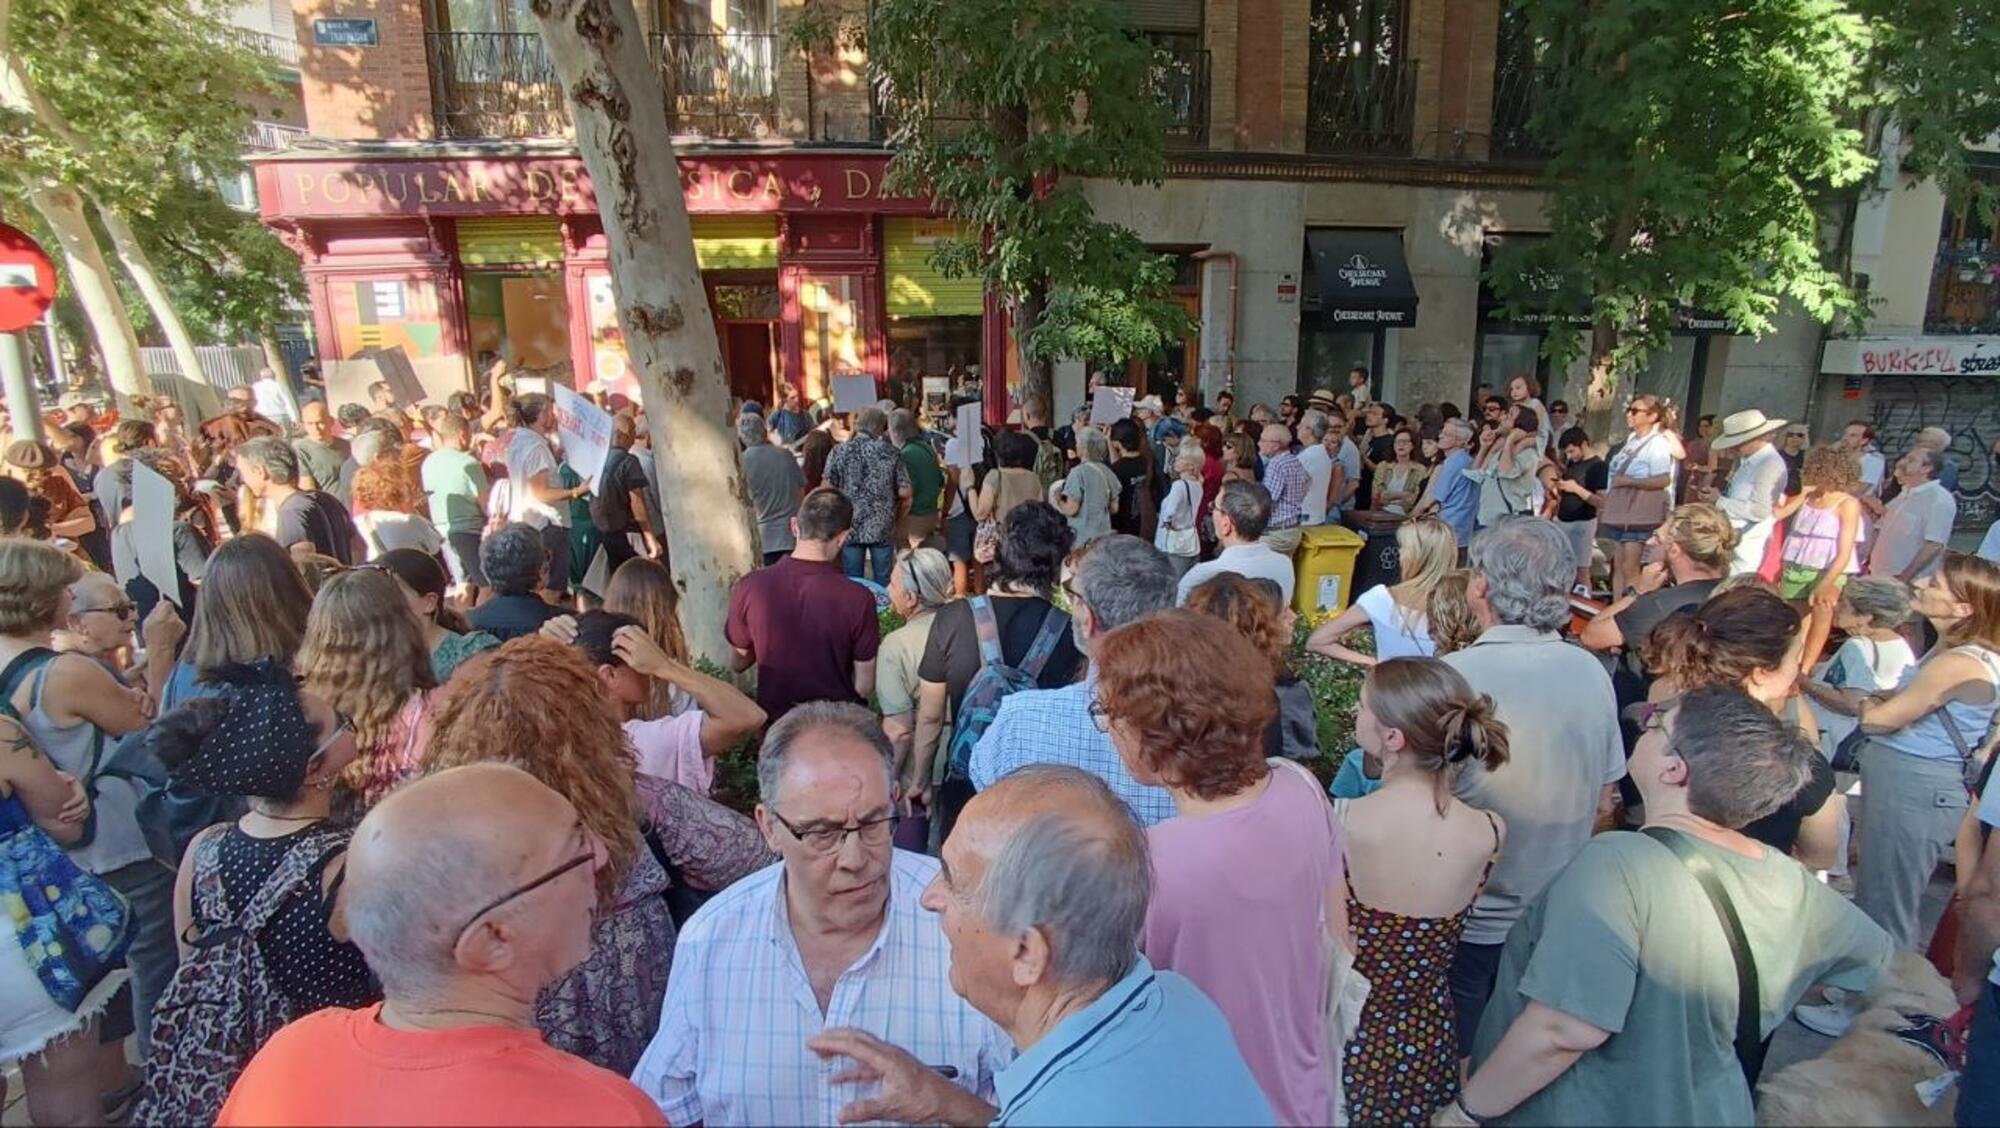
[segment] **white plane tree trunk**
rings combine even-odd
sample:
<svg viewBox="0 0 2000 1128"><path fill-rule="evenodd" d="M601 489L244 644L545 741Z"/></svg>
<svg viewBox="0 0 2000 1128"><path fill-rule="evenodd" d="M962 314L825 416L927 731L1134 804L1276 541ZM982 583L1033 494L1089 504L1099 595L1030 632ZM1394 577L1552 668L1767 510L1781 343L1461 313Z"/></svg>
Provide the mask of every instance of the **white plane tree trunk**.
<svg viewBox="0 0 2000 1128"><path fill-rule="evenodd" d="M732 651L724 635L729 591L754 566L757 540L729 411L725 371L694 249L657 66L651 57L630 0L530 0L551 61L563 86L581 155L590 175L608 241L611 276L628 353L641 387L684 631L694 653L726 667Z"/></svg>
<svg viewBox="0 0 2000 1128"><path fill-rule="evenodd" d="M200 365L195 343L178 313L149 256L122 215L100 199L94 199L100 218L120 261L140 292L167 340L183 377L197 384L207 384L208 380Z"/></svg>
<svg viewBox="0 0 2000 1128"><path fill-rule="evenodd" d="M121 403L133 396L151 393L141 365L138 342L110 268L89 225L80 193L66 186L46 182L29 187L30 201L56 236L67 267L68 276L98 344L107 379Z"/></svg>

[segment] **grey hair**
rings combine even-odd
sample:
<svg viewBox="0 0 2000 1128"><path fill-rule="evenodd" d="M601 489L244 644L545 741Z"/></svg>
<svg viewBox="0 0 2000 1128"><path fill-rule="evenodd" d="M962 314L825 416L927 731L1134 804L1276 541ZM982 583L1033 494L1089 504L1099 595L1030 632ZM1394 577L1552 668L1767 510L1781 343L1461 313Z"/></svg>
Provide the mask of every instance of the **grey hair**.
<svg viewBox="0 0 2000 1128"><path fill-rule="evenodd" d="M769 441L768 428L763 418L755 415L745 415L738 418L736 425L737 436L741 444L747 449L762 445Z"/></svg>
<svg viewBox="0 0 2000 1128"><path fill-rule="evenodd" d="M1558 631L1569 619L1568 592L1576 572L1567 537L1553 522L1530 515L1505 516L1475 536L1470 547L1470 567L1487 580L1487 598L1499 623L1525 626L1541 631Z"/></svg>
<svg viewBox="0 0 2000 1128"><path fill-rule="evenodd" d="M856 414L853 426L857 432L876 437L882 436L887 428L887 415L878 407L871 406L863 409Z"/></svg>
<svg viewBox="0 0 2000 1128"><path fill-rule="evenodd" d="M509 523L487 535L480 546L480 565L497 594L527 594L541 585L548 567L548 554L540 531L523 523Z"/></svg>
<svg viewBox="0 0 2000 1128"><path fill-rule="evenodd" d="M457 972L455 952L459 932L450 931L514 880L493 858L450 825L433 825L416 830L410 849L383 852L390 869L345 884L344 913L349 934L390 1000L426 1000ZM365 818L355 833L357 844L375 830Z"/></svg>
<svg viewBox="0 0 2000 1128"><path fill-rule="evenodd" d="M1173 469L1177 475L1184 466L1199 471L1205 466L1206 453L1198 443L1189 439L1184 439L1177 451L1173 463Z"/></svg>
<svg viewBox="0 0 2000 1128"><path fill-rule="evenodd" d="M787 763L796 743L808 733L824 729L840 730L873 748L881 757L886 779L893 781L894 752L877 716L861 706L850 703L815 701L795 707L767 730L759 755L757 773L759 802L768 807L775 805Z"/></svg>
<svg viewBox="0 0 2000 1128"><path fill-rule="evenodd" d="M1168 556L1136 536L1118 534L1099 539L1087 549L1076 569L1074 585L1080 598L1090 609L1100 630L1110 630L1176 604L1178 578Z"/></svg>
<svg viewBox="0 0 2000 1128"><path fill-rule="evenodd" d="M1077 450L1081 460L1100 463L1107 462L1109 458L1109 449L1107 437L1103 431L1094 427L1085 427L1076 429L1075 435Z"/></svg>
<svg viewBox="0 0 2000 1128"><path fill-rule="evenodd" d="M1229 517L1239 536L1249 540L1255 540L1262 536L1268 526L1273 502L1265 487L1255 482L1232 481L1223 484L1214 505Z"/></svg>
<svg viewBox="0 0 2000 1128"><path fill-rule="evenodd" d="M1115 982L1124 977L1135 964L1150 897L1152 878L1146 839L1126 807L1100 778L1074 767L1044 764L1017 768L999 787L1068 791L1102 810L1103 818L1086 823L1070 814L1046 813L1021 821L991 858L978 891L979 910L989 927L1003 935L1018 936L1032 929L1044 929L1050 946L1049 978L1060 987Z"/></svg>
<svg viewBox="0 0 2000 1128"><path fill-rule="evenodd" d="M1313 443L1323 442L1330 427L1330 419L1324 412L1313 409L1305 411L1299 418L1299 426L1311 434Z"/></svg>
<svg viewBox="0 0 2000 1128"><path fill-rule="evenodd" d="M356 434L350 445L350 451L357 466L367 466L372 464L386 452L399 448L401 444L399 437L393 434L388 429L371 427Z"/></svg>
<svg viewBox="0 0 2000 1128"><path fill-rule="evenodd" d="M300 476L297 455L284 439L266 436L246 441L235 448L234 456L239 467L246 465L254 467L274 482L294 485Z"/></svg>
<svg viewBox="0 0 2000 1128"><path fill-rule="evenodd" d="M1819 753L1798 736L1798 730L1735 685L1712 685L1686 692L1675 711L1670 747L1688 765L1687 800L1691 814L1736 830L1777 810L1804 788L1811 776L1811 758Z"/></svg>
<svg viewBox="0 0 2000 1128"><path fill-rule="evenodd" d="M917 439L921 433L921 429L918 425L915 416L907 410L899 408L888 415L888 427L890 436L897 445L905 445Z"/></svg>
<svg viewBox="0 0 2000 1128"><path fill-rule="evenodd" d="M954 597L952 564L945 554L934 548L919 547L905 551L897 560L891 571L892 577L899 574L905 578L905 585L923 610L933 610L951 601Z"/></svg>
<svg viewBox="0 0 2000 1128"><path fill-rule="evenodd" d="M1474 436L1474 431L1470 424L1459 418L1454 418L1443 423L1440 428L1440 434L1448 431L1453 433L1463 440L1469 440Z"/></svg>
<svg viewBox="0 0 2000 1128"><path fill-rule="evenodd" d="M1868 618L1871 626L1880 629L1893 629L1908 621L1911 612L1912 590L1905 582L1888 576L1855 576L1850 578L1841 594L1841 600L1855 612Z"/></svg>
<svg viewBox="0 0 2000 1128"><path fill-rule="evenodd" d="M1920 445L1913 448L1911 453L1921 459L1931 479L1936 479L1940 474L1944 460L1942 454L1926 446Z"/></svg>
<svg viewBox="0 0 2000 1128"><path fill-rule="evenodd" d="M1946 428L1935 426L1922 428L1917 434L1915 442L1938 451L1946 449L1951 445L1952 437L1950 432Z"/></svg>

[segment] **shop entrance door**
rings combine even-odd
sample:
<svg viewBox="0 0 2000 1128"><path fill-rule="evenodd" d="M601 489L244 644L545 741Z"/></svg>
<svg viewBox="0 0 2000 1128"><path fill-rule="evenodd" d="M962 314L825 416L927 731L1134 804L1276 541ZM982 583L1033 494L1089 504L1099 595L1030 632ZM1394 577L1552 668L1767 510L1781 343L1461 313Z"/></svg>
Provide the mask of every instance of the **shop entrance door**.
<svg viewBox="0 0 2000 1128"><path fill-rule="evenodd" d="M1159 394L1166 403L1171 403L1177 389L1187 386L1192 374L1198 371L1200 350L1200 297L1194 293L1175 294L1171 300L1178 304L1197 327L1184 338L1165 342L1160 350L1148 357L1129 359L1126 366L1126 383L1133 388L1136 398Z"/></svg>
<svg viewBox="0 0 2000 1128"><path fill-rule="evenodd" d="M780 305L775 272L751 271L709 272L708 289L731 395L738 400L753 400L775 410L776 377L779 370L775 354Z"/></svg>
<svg viewBox="0 0 2000 1128"><path fill-rule="evenodd" d="M722 337L725 364L731 395L736 399L757 401L770 410L775 410L776 341L775 322L749 321L723 322Z"/></svg>

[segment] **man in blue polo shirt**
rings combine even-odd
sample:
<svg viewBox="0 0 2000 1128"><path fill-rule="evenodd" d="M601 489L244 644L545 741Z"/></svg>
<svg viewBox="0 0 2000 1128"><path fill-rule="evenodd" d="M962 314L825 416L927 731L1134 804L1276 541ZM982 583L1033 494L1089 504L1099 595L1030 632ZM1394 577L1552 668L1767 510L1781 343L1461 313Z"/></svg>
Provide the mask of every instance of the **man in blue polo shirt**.
<svg viewBox="0 0 2000 1128"><path fill-rule="evenodd" d="M937 1069L861 1030L829 1030L807 1042L822 1057L852 1059L842 1077L879 1083L879 1095L852 1102L840 1111L843 1124L869 1120L960 1125L1271 1125L1274 1112L1245 1062L1219 1009L1185 977L1156 969L1137 951L1152 883L1145 837L1123 804L1097 776L1067 766L1035 765L1019 769L968 803L943 848L940 869L921 902L937 914L952 951L950 987L1009 1033L1020 1055L995 1078L998 1109L953 1084ZM1067 875L1056 887L1071 891L1070 903L1050 904L1051 873Z"/></svg>
<svg viewBox="0 0 2000 1128"><path fill-rule="evenodd" d="M1472 436L1471 427L1461 420L1454 419L1444 422L1438 437L1438 449L1447 456L1433 473L1423 498L1409 514L1413 519L1435 513L1454 530L1462 553L1469 543L1474 529L1479 499L1479 484L1465 476L1473 461L1467 448Z"/></svg>

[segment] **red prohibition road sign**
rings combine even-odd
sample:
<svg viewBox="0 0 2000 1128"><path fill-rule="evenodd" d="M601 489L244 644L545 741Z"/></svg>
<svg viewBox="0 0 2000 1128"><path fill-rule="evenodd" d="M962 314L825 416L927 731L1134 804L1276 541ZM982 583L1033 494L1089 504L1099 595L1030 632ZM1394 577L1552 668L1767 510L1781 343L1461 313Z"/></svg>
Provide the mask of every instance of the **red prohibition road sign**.
<svg viewBox="0 0 2000 1128"><path fill-rule="evenodd" d="M38 321L54 300L56 292L56 273L52 260L27 233L0 223L0 332L12 332L24 329Z"/></svg>

